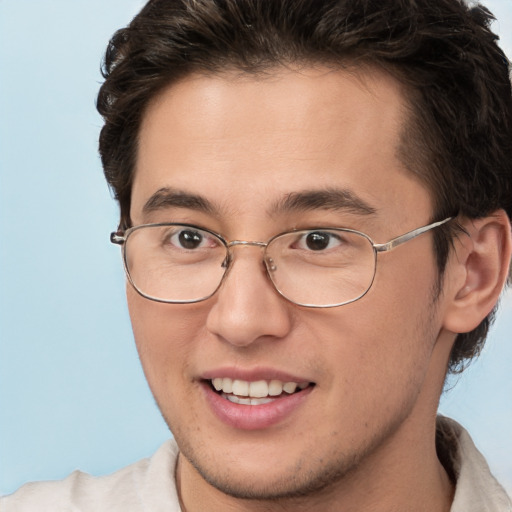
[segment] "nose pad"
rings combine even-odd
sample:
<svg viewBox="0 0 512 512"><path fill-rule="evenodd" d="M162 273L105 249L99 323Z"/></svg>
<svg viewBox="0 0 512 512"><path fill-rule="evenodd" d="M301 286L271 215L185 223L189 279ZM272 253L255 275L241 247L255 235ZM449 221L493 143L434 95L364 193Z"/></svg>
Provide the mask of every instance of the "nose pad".
<svg viewBox="0 0 512 512"><path fill-rule="evenodd" d="M277 266L276 266L274 261L273 258L269 257L266 257L265 260L265 264L267 269L270 274L270 272L274 272L277 270Z"/></svg>
<svg viewBox="0 0 512 512"><path fill-rule="evenodd" d="M231 253L228 252L224 260L221 264L221 268L228 269L230 266L232 261L232 257Z"/></svg>

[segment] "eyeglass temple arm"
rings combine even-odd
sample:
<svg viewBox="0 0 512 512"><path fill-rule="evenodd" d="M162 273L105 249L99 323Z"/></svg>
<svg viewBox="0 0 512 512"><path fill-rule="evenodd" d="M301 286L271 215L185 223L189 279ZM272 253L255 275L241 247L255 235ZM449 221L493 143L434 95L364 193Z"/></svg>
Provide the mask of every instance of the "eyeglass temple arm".
<svg viewBox="0 0 512 512"><path fill-rule="evenodd" d="M437 227L446 223L455 217L449 217L445 219L416 229L399 236L385 243L381 244L373 244L374 249L378 252L386 252L392 250L398 246L405 243L410 240L420 235Z"/></svg>
<svg viewBox="0 0 512 512"><path fill-rule="evenodd" d="M118 245L122 245L125 243L126 239L124 235L120 235L120 234L116 232L112 232L110 235L110 239L111 243Z"/></svg>

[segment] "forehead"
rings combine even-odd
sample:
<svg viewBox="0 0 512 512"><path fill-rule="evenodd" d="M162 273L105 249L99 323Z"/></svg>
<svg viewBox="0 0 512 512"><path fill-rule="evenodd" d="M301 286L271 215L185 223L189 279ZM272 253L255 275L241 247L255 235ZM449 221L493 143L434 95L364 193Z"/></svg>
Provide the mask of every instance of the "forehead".
<svg viewBox="0 0 512 512"><path fill-rule="evenodd" d="M374 70L334 70L322 68L306 68L301 70L279 69L262 76L229 73L211 76L193 75L167 88L150 103L141 126L132 201L132 218L139 213L150 196L160 189L168 187L204 195L218 203L234 205L246 210L280 200L282 196L304 190L340 188L353 191L364 200L375 205L376 209L395 198L414 181L397 156L405 117L405 97L399 83L384 73Z"/></svg>
<svg viewBox="0 0 512 512"><path fill-rule="evenodd" d="M332 130L336 124L349 124L358 131L343 133L343 144L348 146L352 140L357 140L363 131L380 137L367 143L382 142L393 147L403 124L405 99L400 84L390 76L375 69L334 69L316 68L289 69L277 68L264 74L228 73L213 75L192 74L165 89L150 102L141 126L140 139L143 151L145 143L168 144L167 135L172 129L174 136L184 139L198 138L219 140L223 137L234 136L241 140L244 135L257 136L260 141L274 139L278 132L295 134L294 140L302 146L302 138L318 140L323 137L328 145L328 130ZM336 138L340 135L336 130L331 132L332 138Z"/></svg>

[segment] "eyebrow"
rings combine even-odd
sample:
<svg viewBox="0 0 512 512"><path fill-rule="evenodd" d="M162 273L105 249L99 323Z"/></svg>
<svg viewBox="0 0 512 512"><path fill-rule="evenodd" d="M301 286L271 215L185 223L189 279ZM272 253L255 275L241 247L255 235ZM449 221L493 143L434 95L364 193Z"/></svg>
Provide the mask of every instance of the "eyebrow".
<svg viewBox="0 0 512 512"><path fill-rule="evenodd" d="M344 211L361 215L370 215L375 214L377 210L354 193L349 189L327 188L329 189L296 192L290 193L283 199L275 203L271 211L277 213L284 213L317 210L325 210Z"/></svg>
<svg viewBox="0 0 512 512"><path fill-rule="evenodd" d="M270 215L317 210L323 210L344 211L361 215L370 215L375 214L377 210L362 199L349 189L328 188L321 190L309 190L289 193L282 199L275 202L269 210ZM143 207L143 213L147 215L153 212L169 208L183 208L202 212L208 214L218 214L218 208L211 202L203 196L168 187L164 187L155 192L146 202Z"/></svg>
<svg viewBox="0 0 512 512"><path fill-rule="evenodd" d="M202 196L175 189L164 187L155 192L146 202L143 207L143 213L147 215L153 212L169 208L184 208L199 211L210 214L215 213L217 210L212 203Z"/></svg>

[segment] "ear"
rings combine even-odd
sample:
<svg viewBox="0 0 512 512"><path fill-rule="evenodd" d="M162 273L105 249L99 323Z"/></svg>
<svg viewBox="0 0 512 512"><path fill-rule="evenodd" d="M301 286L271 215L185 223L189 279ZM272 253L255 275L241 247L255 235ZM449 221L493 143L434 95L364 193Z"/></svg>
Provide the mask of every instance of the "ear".
<svg viewBox="0 0 512 512"><path fill-rule="evenodd" d="M473 330L491 312L498 300L507 279L510 266L512 246L512 238L510 221L506 213L501 209L484 218L468 220L460 222L469 235L462 234L454 241L455 249L451 255L447 265L444 284L445 296L447 301L444 317L444 327L454 333L464 333Z"/></svg>

